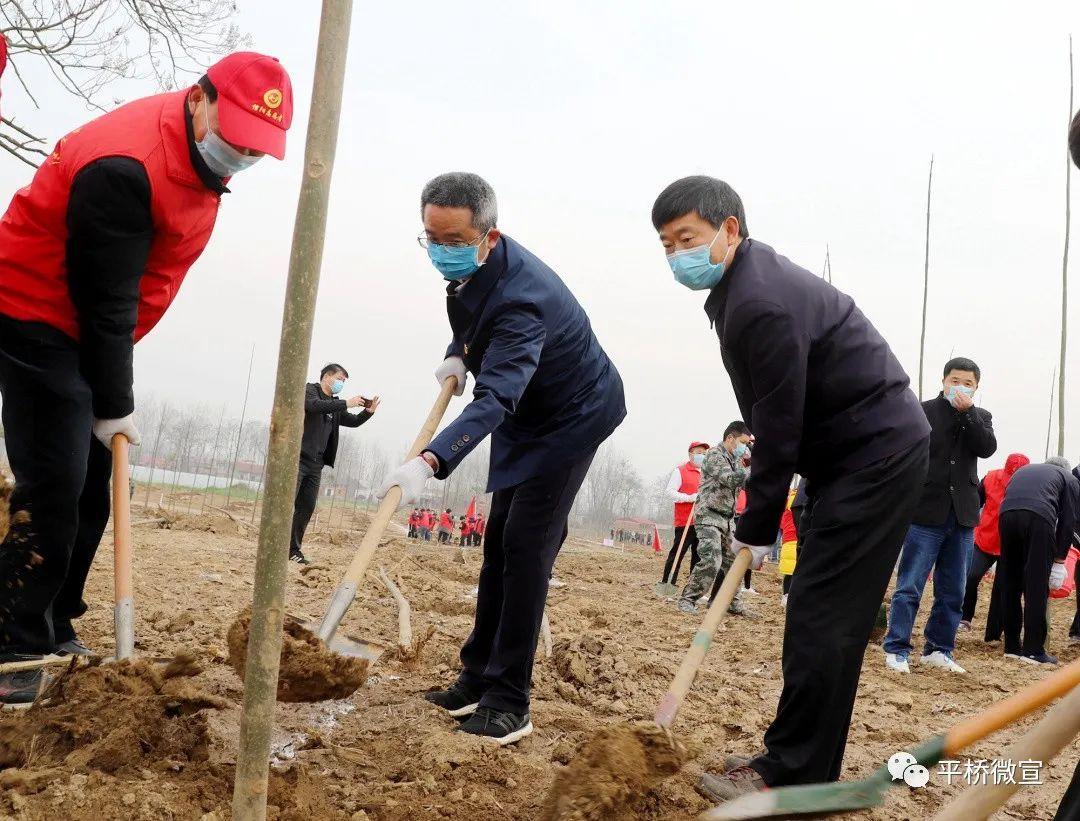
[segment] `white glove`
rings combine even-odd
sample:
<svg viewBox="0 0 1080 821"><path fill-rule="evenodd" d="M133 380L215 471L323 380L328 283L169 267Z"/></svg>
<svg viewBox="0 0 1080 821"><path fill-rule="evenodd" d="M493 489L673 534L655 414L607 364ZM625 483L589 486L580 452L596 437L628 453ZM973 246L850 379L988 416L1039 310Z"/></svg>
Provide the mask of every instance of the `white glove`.
<svg viewBox="0 0 1080 821"><path fill-rule="evenodd" d="M397 485L401 490L402 496L398 507L413 504L422 494L427 480L434 476L434 471L430 464L422 457L416 457L393 470L385 477L376 494L380 501L384 498L391 488Z"/></svg>
<svg viewBox="0 0 1080 821"><path fill-rule="evenodd" d="M467 379L467 372L462 357L453 356L447 358L439 365L435 371L435 377L440 386L451 376L457 377L457 387L454 394L456 396L462 396L465 390Z"/></svg>
<svg viewBox="0 0 1080 821"><path fill-rule="evenodd" d="M751 569L758 570L762 568L765 558L771 554L773 548L773 544L762 546L753 546L745 544L737 539L732 539L732 551L737 556L742 549L748 549L752 554Z"/></svg>
<svg viewBox="0 0 1080 821"><path fill-rule="evenodd" d="M138 429L134 426L133 415L130 414L124 417L115 419L95 419L92 428L94 436L107 448L111 450L113 436L118 433L124 434L128 440L129 444L137 446L142 442Z"/></svg>
<svg viewBox="0 0 1080 821"><path fill-rule="evenodd" d="M1066 570L1064 562L1054 562L1051 569L1049 579L1049 585L1051 590L1057 590L1063 587L1066 582Z"/></svg>

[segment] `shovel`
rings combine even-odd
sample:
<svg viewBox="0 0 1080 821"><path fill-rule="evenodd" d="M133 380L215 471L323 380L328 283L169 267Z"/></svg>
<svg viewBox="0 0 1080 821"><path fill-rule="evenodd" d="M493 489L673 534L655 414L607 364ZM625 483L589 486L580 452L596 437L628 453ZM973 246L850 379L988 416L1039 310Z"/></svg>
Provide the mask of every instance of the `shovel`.
<svg viewBox="0 0 1080 821"><path fill-rule="evenodd" d="M743 577L752 560L751 551L743 549L739 552L726 575L716 597L706 613L676 674L668 691L663 697L655 715L655 723L666 730L670 729L693 683L699 669L704 660L718 626L724 618L737 593Z"/></svg>
<svg viewBox="0 0 1080 821"><path fill-rule="evenodd" d="M745 795L706 812L699 817L711 821L734 821L844 812L874 807L883 803L885 793L894 785L906 783L901 779L894 780L887 764L865 780L849 783L833 783L775 788ZM943 734L935 736L909 752L917 764L929 769L944 759L951 758L965 748L1042 707L1080 685L1080 659L955 726Z"/></svg>
<svg viewBox="0 0 1080 821"><path fill-rule="evenodd" d="M325 615L319 625L310 627L334 652L373 659L378 657L378 651L363 643L335 636L342 619L354 599L360 583L385 531L401 501L401 489L394 485L387 493L380 504L363 539L341 581L333 594ZM418 456L430 442L457 388L457 377L450 376L443 384L440 392L424 424L407 454L406 461Z"/></svg>
<svg viewBox="0 0 1080 821"><path fill-rule="evenodd" d="M120 660L132 657L134 653L134 620L132 546L129 477L129 441L123 433L116 433L112 440L112 506L114 541L114 611L115 659ZM50 654L41 659L8 663L0 666L0 674L44 667L72 664L72 657Z"/></svg>
<svg viewBox="0 0 1080 821"><path fill-rule="evenodd" d="M129 441L123 433L116 433L112 440L113 479L112 488L114 547L114 602L115 659L119 660L130 658L134 652L134 620L132 542L129 476Z"/></svg>
<svg viewBox="0 0 1080 821"><path fill-rule="evenodd" d="M677 571L681 564L684 552L685 543L688 531L693 525L694 515L696 511L696 502L694 502L689 515L686 526L684 526L676 552L676 558L671 571L673 575L677 574ZM654 584L654 593L661 598L667 598L675 596L678 592L678 586L672 582L662 581Z"/></svg>

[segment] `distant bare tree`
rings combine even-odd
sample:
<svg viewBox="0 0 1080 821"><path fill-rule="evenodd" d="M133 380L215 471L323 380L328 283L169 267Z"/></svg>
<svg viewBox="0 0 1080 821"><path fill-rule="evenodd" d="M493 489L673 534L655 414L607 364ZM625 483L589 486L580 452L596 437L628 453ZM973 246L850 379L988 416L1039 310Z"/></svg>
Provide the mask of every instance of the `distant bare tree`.
<svg viewBox="0 0 1080 821"><path fill-rule="evenodd" d="M921 402L923 395L923 378L927 312L929 272L928 274L929 258L930 224L932 178L934 157L931 156L929 168L927 195L925 239L924 274L924 286L922 312L922 322L920 339L919 360L918 393Z"/></svg>
<svg viewBox="0 0 1080 821"><path fill-rule="evenodd" d="M160 90L174 89L182 75L198 76L215 58L247 42L231 21L238 7L230 0L1 0L0 5L0 33L8 40L10 71L37 108L42 108L26 74L33 60L47 67L55 83L90 109L99 112L124 101L107 95L110 85L120 79L149 79ZM33 126L17 124L15 114L0 120L0 148L27 164L35 167L47 154L47 141Z"/></svg>

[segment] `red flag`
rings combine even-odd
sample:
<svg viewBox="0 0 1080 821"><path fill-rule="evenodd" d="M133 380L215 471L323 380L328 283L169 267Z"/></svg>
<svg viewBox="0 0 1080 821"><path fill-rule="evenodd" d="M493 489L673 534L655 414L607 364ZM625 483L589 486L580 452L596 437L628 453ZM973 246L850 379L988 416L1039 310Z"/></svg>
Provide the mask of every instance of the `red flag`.
<svg viewBox="0 0 1080 821"><path fill-rule="evenodd" d="M476 497L474 496L471 500L469 505L465 513L466 519L475 518L476 508Z"/></svg>
<svg viewBox="0 0 1080 821"><path fill-rule="evenodd" d="M657 526L654 524L654 536L653 547L654 553L658 554L661 553L661 544Z"/></svg>

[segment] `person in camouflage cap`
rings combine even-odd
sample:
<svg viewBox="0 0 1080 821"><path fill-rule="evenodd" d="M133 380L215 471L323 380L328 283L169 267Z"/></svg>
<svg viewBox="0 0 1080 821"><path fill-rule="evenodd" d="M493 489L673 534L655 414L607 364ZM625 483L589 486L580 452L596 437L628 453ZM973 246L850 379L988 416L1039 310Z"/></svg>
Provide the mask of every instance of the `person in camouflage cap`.
<svg viewBox="0 0 1080 821"><path fill-rule="evenodd" d="M701 482L698 495L695 523L698 539L699 560L682 592L678 605L680 612L697 613L697 599L709 592L718 571L727 574L735 558L731 548L732 525L737 495L749 476L748 462L751 433L746 424L740 420L732 422L725 431L722 442L708 451L701 467ZM731 612L742 613L737 601L732 603Z"/></svg>

